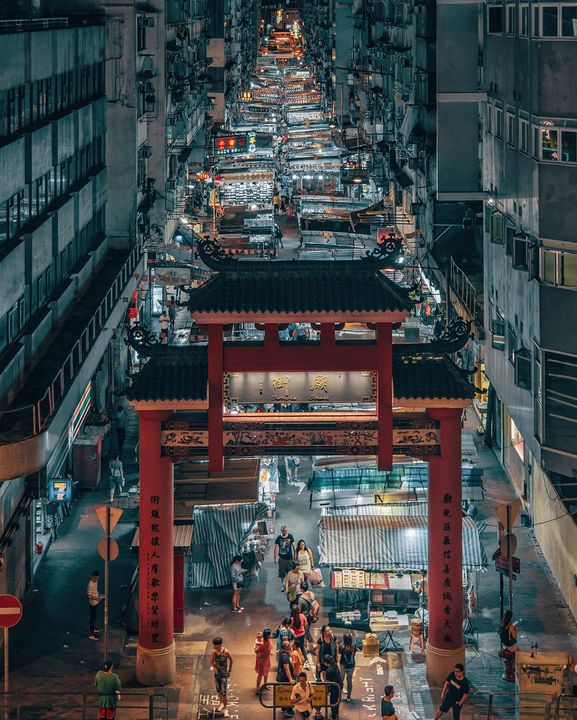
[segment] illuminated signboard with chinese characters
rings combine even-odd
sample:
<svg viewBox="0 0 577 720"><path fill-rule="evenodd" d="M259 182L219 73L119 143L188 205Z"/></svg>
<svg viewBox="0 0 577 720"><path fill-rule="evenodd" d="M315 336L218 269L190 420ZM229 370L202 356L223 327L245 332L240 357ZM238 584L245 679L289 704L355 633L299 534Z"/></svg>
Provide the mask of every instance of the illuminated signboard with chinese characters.
<svg viewBox="0 0 577 720"><path fill-rule="evenodd" d="M224 136L220 136L214 139L213 144L213 154L217 156L224 156L242 153L253 152L256 150L256 143L257 141L255 132L246 134L239 134Z"/></svg>
<svg viewBox="0 0 577 720"><path fill-rule="evenodd" d="M281 372L226 373L224 380L225 402L230 403L322 403L357 402L372 403L376 402L376 377L374 372Z"/></svg>

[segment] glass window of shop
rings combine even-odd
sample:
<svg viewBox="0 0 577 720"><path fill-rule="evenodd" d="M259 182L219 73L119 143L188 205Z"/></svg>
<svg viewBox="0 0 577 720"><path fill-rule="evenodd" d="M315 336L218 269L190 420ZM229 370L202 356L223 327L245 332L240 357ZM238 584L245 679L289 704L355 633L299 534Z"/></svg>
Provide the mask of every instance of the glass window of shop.
<svg viewBox="0 0 577 720"><path fill-rule="evenodd" d="M514 451L522 463L524 463L525 451L525 445L524 440L518 428L512 418L510 420L510 440L511 446Z"/></svg>

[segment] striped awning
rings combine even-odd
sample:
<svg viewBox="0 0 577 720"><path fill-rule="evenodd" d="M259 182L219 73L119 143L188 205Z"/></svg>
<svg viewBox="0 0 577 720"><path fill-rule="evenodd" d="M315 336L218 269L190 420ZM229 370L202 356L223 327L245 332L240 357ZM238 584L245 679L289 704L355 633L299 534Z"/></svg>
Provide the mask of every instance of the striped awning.
<svg viewBox="0 0 577 720"><path fill-rule="evenodd" d="M371 570L417 572L427 569L428 531L428 519L424 517L394 516L383 514L377 509L373 515L324 515L319 523L319 539L320 565ZM486 556L480 540L478 528L470 518L463 518L463 567L469 570L485 570L488 565Z"/></svg>
<svg viewBox="0 0 577 720"><path fill-rule="evenodd" d="M175 549L190 550L193 533L193 528L192 524L185 524L183 525L177 525L173 526L173 544ZM139 528L137 528L134 535L131 545L132 550L140 547L140 533Z"/></svg>
<svg viewBox="0 0 577 720"><path fill-rule="evenodd" d="M193 513L194 527L192 553L188 586L192 588L199 587L216 587L229 584L231 580L230 569L231 560L240 550L246 540L252 532L255 523L267 514L268 508L264 503L248 503L240 505L209 505L195 508Z"/></svg>

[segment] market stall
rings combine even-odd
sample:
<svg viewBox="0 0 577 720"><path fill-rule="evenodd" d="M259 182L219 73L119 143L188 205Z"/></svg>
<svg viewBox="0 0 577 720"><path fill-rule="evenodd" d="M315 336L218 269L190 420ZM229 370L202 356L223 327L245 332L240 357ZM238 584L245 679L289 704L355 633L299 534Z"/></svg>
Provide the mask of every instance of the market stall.
<svg viewBox="0 0 577 720"><path fill-rule="evenodd" d="M336 610L328 617L331 625L366 631L383 631L383 626L400 614L412 614L418 611L421 617L426 620L426 576L428 564L428 544L426 507L423 503L421 510L422 514L398 514L398 510L388 505L351 509L326 510L319 523L319 566L331 568L331 586L336 590ZM474 603L476 573L485 570L488 565L476 523L466 516L463 520L463 590L464 616L467 621Z"/></svg>

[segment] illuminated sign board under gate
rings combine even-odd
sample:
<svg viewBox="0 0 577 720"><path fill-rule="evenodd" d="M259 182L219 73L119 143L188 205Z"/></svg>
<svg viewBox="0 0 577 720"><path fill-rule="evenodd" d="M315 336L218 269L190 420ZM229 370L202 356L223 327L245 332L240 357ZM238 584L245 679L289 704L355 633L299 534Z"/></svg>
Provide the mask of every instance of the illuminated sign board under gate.
<svg viewBox="0 0 577 720"><path fill-rule="evenodd" d="M377 386L376 375L372 370L363 372L265 372L243 373L226 373L224 377L224 404L317 403L375 403Z"/></svg>

